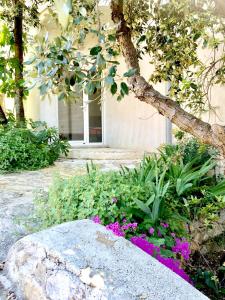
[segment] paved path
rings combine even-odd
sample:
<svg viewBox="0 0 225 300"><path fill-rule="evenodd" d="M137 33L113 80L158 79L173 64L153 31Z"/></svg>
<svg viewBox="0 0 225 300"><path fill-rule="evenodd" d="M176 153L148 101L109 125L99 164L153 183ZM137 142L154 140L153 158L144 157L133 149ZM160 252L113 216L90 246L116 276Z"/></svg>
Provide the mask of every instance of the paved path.
<svg viewBox="0 0 225 300"><path fill-rule="evenodd" d="M74 175L83 174L86 172L86 165L87 161L83 160L76 160L68 159L59 161L52 167L36 171L30 171L10 174L0 175L0 261L4 260L11 245L18 239L26 234L26 231L24 227L19 225L17 220L27 216L32 213L33 205L33 201L36 193L40 192L40 190L47 190L52 181L52 179L56 173L60 174L65 177ZM113 161L107 160L101 160L94 162L103 170L118 170L120 165L134 166L137 160L129 160L125 161L117 160Z"/></svg>

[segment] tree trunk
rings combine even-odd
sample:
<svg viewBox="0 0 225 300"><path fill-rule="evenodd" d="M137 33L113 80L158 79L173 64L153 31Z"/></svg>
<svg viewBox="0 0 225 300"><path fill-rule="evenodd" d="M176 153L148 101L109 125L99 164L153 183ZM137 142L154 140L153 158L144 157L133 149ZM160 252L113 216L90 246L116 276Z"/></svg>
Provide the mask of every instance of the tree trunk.
<svg viewBox="0 0 225 300"><path fill-rule="evenodd" d="M182 130L191 134L200 140L204 143L213 145L220 150L221 154L225 157L225 127L217 124L209 125L211 124L205 122L182 109L178 103L168 97L164 96L157 91L141 76L137 52L132 41L131 32L130 28L127 25L123 13L123 0L111 0L112 19L117 26L117 39L126 62L128 69L136 69L136 74L128 79L131 89L139 100L149 104L156 108L159 113L168 118L168 119Z"/></svg>
<svg viewBox="0 0 225 300"><path fill-rule="evenodd" d="M24 122L25 119L23 101L24 94L23 83L23 8L22 3L18 0L14 0L16 10L16 14L14 18L14 28L15 50L15 57L17 61L17 65L15 69L15 79L16 89L15 102L16 120L19 122Z"/></svg>
<svg viewBox="0 0 225 300"><path fill-rule="evenodd" d="M3 125L7 124L7 122L8 122L5 114L1 105L0 106L0 124Z"/></svg>

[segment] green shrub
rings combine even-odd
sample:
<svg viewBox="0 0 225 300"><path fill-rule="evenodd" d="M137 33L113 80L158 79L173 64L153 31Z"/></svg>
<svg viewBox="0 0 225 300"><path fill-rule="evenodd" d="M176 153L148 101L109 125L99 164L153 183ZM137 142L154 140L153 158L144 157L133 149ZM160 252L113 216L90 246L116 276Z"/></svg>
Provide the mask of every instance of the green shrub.
<svg viewBox="0 0 225 300"><path fill-rule="evenodd" d="M68 150L68 143L59 139L58 133L55 128L48 128L45 123L37 122L30 122L27 124L17 125L14 120L10 120L8 126L0 126L0 150L1 154L0 159L0 172L11 172L21 170L33 170L45 167L51 165L59 158L60 154L67 154Z"/></svg>
<svg viewBox="0 0 225 300"><path fill-rule="evenodd" d="M116 220L121 220L126 216L127 221L133 221L138 222L140 230L145 230L151 226L158 226L162 220L169 223L172 230L183 235L186 230L185 224L195 219L202 218L205 220L205 224L208 225L217 219L219 212L225 205L225 180L218 180L212 171L216 164L212 157L207 160L202 164L196 164L196 160L200 161L197 155L190 161L185 163L183 157L179 154L175 162L170 156L166 157L165 152L159 156L154 155L144 158L140 165L133 169L123 167L120 172L110 172L106 173L99 171L94 167L88 169L88 174L67 179L57 178L51 187L47 196L40 198L38 204L40 218L46 226L61 223L66 221L87 218L97 215L105 223L113 222ZM171 148L171 153L177 149L178 148ZM201 157L201 153L197 154Z"/></svg>
<svg viewBox="0 0 225 300"><path fill-rule="evenodd" d="M122 220L128 207L134 206L134 199L139 198L143 200L149 193L147 187L140 185L133 185L130 181L123 177L117 172L101 172L92 168L87 175L76 176L68 179L64 179L60 177L56 177L52 186L51 186L47 195L41 197L37 200L38 208L37 216L43 221L44 227L72 220L88 218L97 215L107 224L116 220Z"/></svg>

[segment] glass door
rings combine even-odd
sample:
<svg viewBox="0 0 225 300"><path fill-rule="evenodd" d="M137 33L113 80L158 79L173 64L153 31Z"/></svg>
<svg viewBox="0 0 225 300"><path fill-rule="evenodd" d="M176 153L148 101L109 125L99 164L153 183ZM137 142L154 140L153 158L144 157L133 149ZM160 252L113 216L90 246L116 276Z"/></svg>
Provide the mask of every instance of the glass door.
<svg viewBox="0 0 225 300"><path fill-rule="evenodd" d="M89 96L88 107L88 133L89 143L102 143L102 115L101 96L101 90L99 89L91 96Z"/></svg>
<svg viewBox="0 0 225 300"><path fill-rule="evenodd" d="M84 94L77 99L76 102L70 102L58 101L58 111L59 131L60 135L70 141L74 144L87 144L102 143L102 114L101 95L101 91L97 89L96 93L91 96L88 96Z"/></svg>
<svg viewBox="0 0 225 300"><path fill-rule="evenodd" d="M59 128L59 132L62 137L72 141L84 142L84 120L83 101L83 97L79 97L76 102L70 102L58 101L58 112Z"/></svg>

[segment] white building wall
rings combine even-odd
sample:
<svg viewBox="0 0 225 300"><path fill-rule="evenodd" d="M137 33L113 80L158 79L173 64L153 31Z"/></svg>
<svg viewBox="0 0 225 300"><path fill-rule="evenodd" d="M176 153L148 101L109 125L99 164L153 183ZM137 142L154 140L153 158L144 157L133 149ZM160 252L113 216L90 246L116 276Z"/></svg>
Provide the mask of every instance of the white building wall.
<svg viewBox="0 0 225 300"><path fill-rule="evenodd" d="M166 141L166 119L157 112L151 105L141 102L131 93L119 102L108 92L103 95L103 99L105 107L105 129L106 135L105 144L111 147L123 148L138 149L149 151L153 151ZM149 63L149 58L145 56L144 60L140 61L141 72L147 80L153 69ZM156 89L165 95L166 86L164 82L155 86ZM125 63L122 60L120 67L121 73L126 71Z"/></svg>

